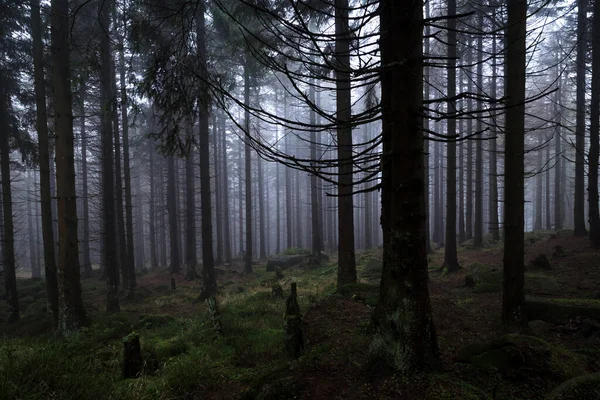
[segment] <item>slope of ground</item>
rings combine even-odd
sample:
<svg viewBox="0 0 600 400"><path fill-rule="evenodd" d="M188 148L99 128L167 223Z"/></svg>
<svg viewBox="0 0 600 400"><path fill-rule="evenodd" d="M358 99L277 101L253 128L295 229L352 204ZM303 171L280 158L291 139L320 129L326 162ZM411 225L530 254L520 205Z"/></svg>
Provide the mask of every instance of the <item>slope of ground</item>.
<svg viewBox="0 0 600 400"><path fill-rule="evenodd" d="M214 332L204 303L197 302L201 284L161 270L139 276L134 299L128 300L122 294L120 314L106 315L103 311L105 283L96 278L83 281L86 308L91 322L81 333L58 339L51 330L45 310L45 289L41 280L19 280L23 322L13 325L0 322L0 398L13 399L293 399L492 399L542 399L565 379L568 371L551 371L541 367L509 370L457 362L464 345L498 338L502 276L502 248L491 242L485 249L474 249L465 244L459 251L461 272L446 275L438 271L444 257L441 250L430 256L431 295L443 366L437 373L409 378L374 373L369 365L368 352L371 334L370 315L377 300L381 253L377 250L358 254L360 282L335 293L335 261L316 269L297 268L283 271L285 278L278 279L258 264L255 273L243 274L241 265L222 266L218 269L219 295L223 332L220 336ZM547 255L551 269L527 269L527 294L538 297L596 302L600 291L600 252L589 248L586 238L538 234L527 237L526 258L528 262L540 254ZM535 342L525 341L525 349L517 346L523 359L531 354L549 356L552 365L562 364L578 373L600 371L600 332L584 331L585 321L575 319L552 323L536 321L530 333L545 341L540 352ZM271 284L280 283L287 297L291 281L297 282L307 347L306 354L294 362L285 357L283 345L283 316L286 301L271 297ZM121 380L122 338L133 331L140 334L145 362L144 374L140 379ZM465 274L474 276L475 287L465 287ZM175 279L176 291L171 291L171 278Z"/></svg>

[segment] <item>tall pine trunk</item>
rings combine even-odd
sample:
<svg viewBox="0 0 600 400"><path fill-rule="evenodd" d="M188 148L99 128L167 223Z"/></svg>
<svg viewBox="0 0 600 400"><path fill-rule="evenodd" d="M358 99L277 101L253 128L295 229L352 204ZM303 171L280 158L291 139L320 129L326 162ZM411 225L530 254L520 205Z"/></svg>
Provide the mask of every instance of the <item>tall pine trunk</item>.
<svg viewBox="0 0 600 400"><path fill-rule="evenodd" d="M335 29L336 87L336 110L338 149L338 235L339 239L337 282L338 288L346 284L355 283L357 279L355 255L353 208L353 166L352 159L353 153L351 116L350 43L352 39L350 33L348 12L349 4L348 0L335 0Z"/></svg>
<svg viewBox="0 0 600 400"><path fill-rule="evenodd" d="M477 133L476 150L475 181L475 210L474 233L474 246L483 247L483 188L484 184L483 179L483 142L482 138L483 124L482 118L477 118ZM483 35L479 34L477 42L477 89L479 96L477 102L477 110L483 110L483 104L481 97L483 94ZM478 19L478 30L483 33L483 22L484 16L482 12Z"/></svg>
<svg viewBox="0 0 600 400"><path fill-rule="evenodd" d="M577 47L576 74L576 113L575 174L574 215L574 228L573 232L574 236L583 236L587 235L587 231L585 221L585 189L584 185L585 179L585 133L586 125L585 121L586 113L585 109L586 83L586 61L587 41L586 36L587 26L587 12L588 0L578 0L577 36L578 42Z"/></svg>
<svg viewBox="0 0 600 400"><path fill-rule="evenodd" d="M199 105L199 139L200 161L201 216L202 250L203 268L202 272L203 284L203 291L200 298L208 298L216 295L217 291L217 285L214 267L213 240L210 173L209 164L209 93L202 90L198 99ZM202 77L206 77L207 71L207 59L205 13L205 2L201 1L196 12L196 30L199 71Z"/></svg>
<svg viewBox="0 0 600 400"><path fill-rule="evenodd" d="M447 145L447 200L446 205L447 209L446 216L445 245L444 261L443 268L448 272L456 272L460 267L457 254L456 221L456 143L452 138ZM456 72L457 44L456 21L455 17L448 20L448 65L447 74L448 96L448 108L449 118L447 122L447 134L451 137L456 135ZM456 0L448 0L448 15L456 15Z"/></svg>
<svg viewBox="0 0 600 400"><path fill-rule="evenodd" d="M70 65L69 9L68 0L53 0L51 4L52 17L51 22L51 33L54 99L55 109L56 161L59 253L58 258L59 315L58 326L60 332L66 334L78 329L85 323L85 313L83 305L81 290L79 257L76 200L73 122Z"/></svg>
<svg viewBox="0 0 600 400"><path fill-rule="evenodd" d="M403 374L432 369L439 367L439 352L429 296L425 228L425 190L423 175L423 131L422 103L423 97L422 76L423 70L422 47L422 2L418 0L381 0L381 34L380 45L382 61L381 96L383 136L382 171L382 189L383 265L379 300L373 316L376 334L370 348L373 357ZM404 206L398 207L399 201Z"/></svg>
<svg viewBox="0 0 600 400"><path fill-rule="evenodd" d="M523 310L524 302L524 153L526 58L526 38L527 0L508 0L507 13L508 17L506 31L505 88L506 107L505 120L505 182L511 182L504 187L504 248L503 271L502 322L507 327L518 328L527 320Z"/></svg>
<svg viewBox="0 0 600 400"><path fill-rule="evenodd" d="M34 64L34 84L36 108L36 127L38 134L38 143L40 170L40 189L41 209L45 280L49 306L53 319L54 324L58 324L58 287L56 257L54 244L53 217L51 197L50 157L49 149L48 126L43 61L42 27L40 13L40 0L31 0L31 16Z"/></svg>
<svg viewBox="0 0 600 400"><path fill-rule="evenodd" d="M590 127L590 144L588 164L589 165L588 186L589 216L590 230L589 232L590 244L593 248L600 248L600 216L598 188L598 174L600 127L600 65L600 1L594 1L594 11L592 31L592 69Z"/></svg>
<svg viewBox="0 0 600 400"><path fill-rule="evenodd" d="M107 303L106 308L107 312L116 312L120 310L118 298L119 272L116 261L115 220L114 186L113 175L113 128L111 118L111 104L112 100L111 75L112 67L110 41L108 34L110 30L110 20L109 13L112 6L112 1L107 1L100 4L99 21L103 33L101 37L100 54L102 67L101 72L100 94L101 120L102 168L102 187L103 227L103 249L104 253L103 260L107 281Z"/></svg>
<svg viewBox="0 0 600 400"><path fill-rule="evenodd" d="M133 213L131 183L131 173L129 147L129 130L128 109L127 104L128 100L126 87L124 43L122 34L119 38L119 69L121 97L121 109L123 142L123 178L125 194L125 201L126 257L125 262L129 272L129 290L136 287L134 238L133 229ZM126 21L124 20L124 26Z"/></svg>
<svg viewBox="0 0 600 400"><path fill-rule="evenodd" d="M3 244L2 248L5 288L5 295L8 307L8 314L7 318L9 323L17 322L20 318L18 297L16 281L16 270L14 244L14 228L12 206L11 173L10 172L10 155L9 140L11 128L8 116L9 105L10 98L6 90L7 85L4 84L4 79L0 76L0 129L3 129L0 133L0 165L2 193L3 231Z"/></svg>

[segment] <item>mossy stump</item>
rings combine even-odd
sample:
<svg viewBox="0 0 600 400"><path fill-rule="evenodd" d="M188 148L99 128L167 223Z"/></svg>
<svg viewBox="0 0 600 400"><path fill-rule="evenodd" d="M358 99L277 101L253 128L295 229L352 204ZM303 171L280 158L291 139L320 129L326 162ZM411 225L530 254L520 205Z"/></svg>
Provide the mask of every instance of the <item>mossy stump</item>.
<svg viewBox="0 0 600 400"><path fill-rule="evenodd" d="M213 296L207 299L209 315L213 326L213 329L217 335L222 335L222 323L218 307L218 300Z"/></svg>
<svg viewBox="0 0 600 400"><path fill-rule="evenodd" d="M282 287L278 284L273 284L272 287L271 297L275 299L283 299L284 297L284 293Z"/></svg>
<svg viewBox="0 0 600 400"><path fill-rule="evenodd" d="M123 359L123 379L137 378L142 374L143 366L143 360L141 350L139 335L136 333L131 333L123 339L124 348Z"/></svg>
<svg viewBox="0 0 600 400"><path fill-rule="evenodd" d="M285 335L284 340L286 353L291 358L296 359L304 354L305 346L300 309L297 299L297 292L296 283L291 283L291 293L286 301L285 324Z"/></svg>
<svg viewBox="0 0 600 400"><path fill-rule="evenodd" d="M282 271L281 267L277 266L276 268L275 266L275 271L277 279L280 280L284 278L285 277Z"/></svg>

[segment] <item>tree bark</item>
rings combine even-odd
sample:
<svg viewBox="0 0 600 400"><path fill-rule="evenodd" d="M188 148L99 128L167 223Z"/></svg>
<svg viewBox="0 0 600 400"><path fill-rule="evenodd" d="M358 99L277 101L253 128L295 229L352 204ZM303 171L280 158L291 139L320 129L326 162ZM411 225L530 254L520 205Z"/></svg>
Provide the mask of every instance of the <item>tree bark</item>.
<svg viewBox="0 0 600 400"><path fill-rule="evenodd" d="M154 148L151 141L149 142L150 174L150 187L149 210L149 230L150 252L150 268L154 270L157 266L156 241L156 229L155 224L156 220L155 201L155 179L156 169L154 159L155 157L154 152Z"/></svg>
<svg viewBox="0 0 600 400"><path fill-rule="evenodd" d="M229 178L227 144L227 134L224 117L221 113L218 119L221 129L221 157L220 157L222 164L222 180L223 184L222 186L224 211L223 220L224 250L224 258L226 263L231 263L232 255L230 229L230 215L229 192Z"/></svg>
<svg viewBox="0 0 600 400"><path fill-rule="evenodd" d="M103 232L104 266L107 278L107 312L116 312L120 310L118 298L119 272L116 262L115 235L115 214L113 168L113 127L111 121L111 62L110 39L107 34L102 34L101 38L100 53L102 67L101 72L101 102L102 168L102 196L103 218L104 227ZM112 0L100 3L99 20L102 32L110 32L110 20L109 13L112 6Z"/></svg>
<svg viewBox="0 0 600 400"><path fill-rule="evenodd" d="M401 1L381 0L381 34L380 45L382 61L381 97L383 134L382 173L382 192L383 266L379 300L373 316L376 334L371 346L372 357L377 361L381 361L401 373L406 374L437 368L439 364L439 353L429 297L425 228L426 215L423 170L423 131L422 103L423 97L422 76L423 70L422 47L423 33L422 2L418 0L405 0ZM404 206L398 207L400 201Z"/></svg>
<svg viewBox="0 0 600 400"><path fill-rule="evenodd" d="M126 258L125 263L129 270L129 289L137 287L135 271L135 256L133 226L133 214L131 184L131 173L129 147L129 130L128 109L127 105L128 101L126 86L124 52L124 42L122 34L119 38L119 69L120 79L121 101L122 130L123 134L123 171L125 195L125 211L126 243ZM126 22L124 16L123 26Z"/></svg>
<svg viewBox="0 0 600 400"><path fill-rule="evenodd" d="M14 246L14 228L12 206L12 197L10 167L10 155L9 140L11 127L9 124L8 112L10 98L7 92L4 82L4 78L0 77L0 126L2 130L0 133L0 169L2 180L1 184L2 188L3 233L3 246L2 250L6 299L8 307L8 323L16 322L20 319L18 295L16 281L16 270Z"/></svg>
<svg viewBox="0 0 600 400"><path fill-rule="evenodd" d="M38 134L38 141L40 172L40 191L43 247L45 267L44 268L49 308L51 312L54 324L58 324L58 282L54 238L50 182L50 161L47 114L43 60L43 54L42 29L40 13L40 0L31 0L31 17L34 64L34 84L36 108L36 127Z"/></svg>
<svg viewBox="0 0 600 400"><path fill-rule="evenodd" d="M32 201L30 195L30 191L28 188L27 193L27 220L28 224L29 246L29 261L31 273L31 278L41 278L41 273L39 265L37 263L37 244L34 239L36 236L36 232L34 228L34 220L38 218L35 214L35 207L32 211ZM27 182L29 186L31 183L31 172L29 169L27 172Z"/></svg>
<svg viewBox="0 0 600 400"><path fill-rule="evenodd" d="M194 173L195 159L192 145L186 159L186 264L187 266L186 279L191 280L196 279L196 266L197 262L196 245L196 213L195 190L195 175ZM193 129L193 123L191 123L190 129Z"/></svg>
<svg viewBox="0 0 600 400"><path fill-rule="evenodd" d="M590 225L589 233L590 245L594 248L600 248L600 216L598 186L599 141L600 135L600 73L600 1L595 1L593 9L594 11L592 31L592 67L590 131L590 146L588 160L589 171L588 178L589 225Z"/></svg>
<svg viewBox="0 0 600 400"><path fill-rule="evenodd" d="M562 155L562 134L561 130L562 118L562 98L561 85L556 92L555 104L555 108L554 112L556 120L555 129L555 156L556 160L554 170L554 227L557 232L562 229L562 202L563 198L562 187L562 182L563 178L562 173L562 166L563 162ZM557 63L557 78L560 79L559 74L560 68L560 64Z"/></svg>
<svg viewBox="0 0 600 400"><path fill-rule="evenodd" d="M538 133L537 144L538 147L537 152L537 162L536 185L535 212L534 231L538 231L542 230L543 208L543 176L541 171L543 167L543 152L541 147L543 144L543 139L540 133Z"/></svg>
<svg viewBox="0 0 600 400"><path fill-rule="evenodd" d="M175 172L175 159L174 155L169 155L167 158L167 172L168 176L167 183L167 209L169 222L170 254L170 265L169 269L172 274L180 272L180 262L179 245L178 214L176 208L176 196L175 181L176 177Z"/></svg>
<svg viewBox="0 0 600 400"><path fill-rule="evenodd" d="M56 158L59 254L58 273L59 299L59 311L58 328L61 333L66 334L78 329L85 323L85 313L83 305L81 291L79 259L75 179L73 122L70 65L69 8L68 0L52 0L51 7L52 16L51 23L52 60L55 115Z"/></svg>
<svg viewBox="0 0 600 400"><path fill-rule="evenodd" d="M587 42L586 38L587 24L587 14L588 0L577 0L578 11L577 26L577 58L576 63L577 67L576 84L576 137L575 150L576 154L575 167L575 190L573 208L574 206L574 225L573 236L583 236L587 235L587 231L585 221L585 192L584 188L585 174L585 120L586 114L585 110L586 74L586 60Z"/></svg>
<svg viewBox="0 0 600 400"><path fill-rule="evenodd" d="M490 149L489 154L489 226L491 231L492 239L496 241L500 240L500 228L498 212L498 183L497 160L497 132L496 127L497 121L494 114L491 119L491 126L489 142ZM494 34L492 38L492 75L490 85L490 98L495 99L497 95L497 69L496 64L497 60L495 55L496 53L496 35ZM493 11L493 20L496 21L496 11Z"/></svg>
<svg viewBox="0 0 600 400"><path fill-rule="evenodd" d="M199 137L200 159L201 216L202 250L203 268L202 272L203 282L203 290L200 297L204 299L215 296L217 292L217 284L214 267L214 263L212 227L211 186L210 182L209 155L209 92L201 91L199 98ZM205 2L201 1L196 12L196 29L199 69L202 77L206 76L207 72L207 59L205 13Z"/></svg>
<svg viewBox="0 0 600 400"><path fill-rule="evenodd" d="M252 182L251 159L251 150L249 136L244 140L245 180L245 196L246 236L244 264L244 272L249 273L253 272L252 261L253 257L252 212ZM248 108L250 105L250 85L252 56L249 48L245 54L244 77L244 104L246 105L245 112L245 127L246 135L250 135L250 114Z"/></svg>
<svg viewBox="0 0 600 400"><path fill-rule="evenodd" d="M460 267L457 255L456 220L456 141L450 140L447 144L447 188L445 244L445 248L443 269L447 272L456 272ZM449 118L447 122L447 133L450 137L456 135L456 102L455 98L456 94L456 72L457 44L456 21L455 17L448 19L448 61L447 78L448 92L448 106ZM448 0L448 15L456 15L456 0Z"/></svg>
<svg viewBox="0 0 600 400"><path fill-rule="evenodd" d="M348 12L349 4L348 0L335 0L335 55L337 68L336 73L336 111L338 148L338 234L339 239L337 281L338 289L343 285L356 282L357 278L355 256L353 209L353 194L352 135L351 114L350 40L349 21Z"/></svg>
<svg viewBox="0 0 600 400"><path fill-rule="evenodd" d="M507 327L519 327L527 320L523 310L524 300L524 138L526 63L526 38L527 0L509 0L507 7L508 18L506 32L505 87L506 108L505 121L505 182L511 182L505 185L504 232L503 285L502 318L503 325Z"/></svg>

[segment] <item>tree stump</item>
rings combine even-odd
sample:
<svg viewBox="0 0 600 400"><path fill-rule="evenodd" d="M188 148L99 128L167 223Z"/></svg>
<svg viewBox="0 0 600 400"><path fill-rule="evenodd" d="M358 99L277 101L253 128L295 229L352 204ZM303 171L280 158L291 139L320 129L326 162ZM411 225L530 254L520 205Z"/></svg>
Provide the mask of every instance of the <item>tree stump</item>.
<svg viewBox="0 0 600 400"><path fill-rule="evenodd" d="M539 269L549 271L547 270L552 270L552 267L547 257L543 254L540 254L532 260L529 265L529 268L534 269Z"/></svg>
<svg viewBox="0 0 600 400"><path fill-rule="evenodd" d="M272 287L271 297L277 299L283 299L284 297L284 295L282 287L278 284L273 284Z"/></svg>
<svg viewBox="0 0 600 400"><path fill-rule="evenodd" d="M174 278L172 276L171 278L171 291L176 291L176 282Z"/></svg>
<svg viewBox="0 0 600 400"><path fill-rule="evenodd" d="M223 334L222 333L222 324L218 307L218 302L214 296L207 298L209 315L213 326L214 331L219 335Z"/></svg>
<svg viewBox="0 0 600 400"><path fill-rule="evenodd" d="M289 357L296 359L304 354L305 347L300 308L297 299L296 283L291 283L291 293L286 302L285 325L285 335L284 339L285 343L285 350Z"/></svg>
<svg viewBox="0 0 600 400"><path fill-rule="evenodd" d="M466 275L465 278L465 286L470 288L475 287L475 281L473 276L471 275Z"/></svg>
<svg viewBox="0 0 600 400"><path fill-rule="evenodd" d="M276 276L278 280L282 279L286 276L283 275L281 267L277 266L275 269Z"/></svg>
<svg viewBox="0 0 600 400"><path fill-rule="evenodd" d="M143 368L143 360L141 350L139 335L136 333L131 333L123 339L124 348L123 367L123 378L127 379L132 378L136 378L141 375Z"/></svg>

